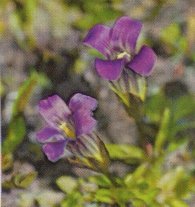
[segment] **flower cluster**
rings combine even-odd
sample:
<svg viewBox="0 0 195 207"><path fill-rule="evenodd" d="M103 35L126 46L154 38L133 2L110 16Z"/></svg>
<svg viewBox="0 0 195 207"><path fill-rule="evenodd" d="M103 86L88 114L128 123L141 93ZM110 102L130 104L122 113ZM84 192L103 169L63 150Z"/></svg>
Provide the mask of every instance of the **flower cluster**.
<svg viewBox="0 0 195 207"><path fill-rule="evenodd" d="M88 33L84 40L84 45L90 46L94 48L104 55L106 59L105 60L96 58L95 63L95 67L99 75L103 78L109 80L118 80L124 68L127 68L141 75L146 76L150 75L151 72L156 60L156 56L153 50L149 46L144 45L136 55L136 43L142 27L142 25L140 21L125 16L120 18L119 18L111 28L107 26L99 24L93 27Z"/></svg>
<svg viewBox="0 0 195 207"><path fill-rule="evenodd" d="M78 93L70 99L68 106L58 95L51 96L46 99L40 101L39 106L39 112L45 120L47 124L47 126L37 133L37 141L42 143L44 152L50 161L55 162L65 155L65 149L69 151L74 158L70 160L97 171L105 172L109 163L109 156L104 144L95 132L96 121L93 117L93 112L97 106L97 102L94 98ZM125 16L120 18L115 22L114 26L110 28L106 26L98 24L91 29L84 40L84 44L93 47L103 54L106 58L105 60L96 58L95 65L98 74L103 78L111 81L119 79L123 70L130 70L142 76L148 76L151 72L156 60L156 56L152 49L145 45L141 47L140 51L136 54L136 43L142 27L142 24L138 21Z"/></svg>

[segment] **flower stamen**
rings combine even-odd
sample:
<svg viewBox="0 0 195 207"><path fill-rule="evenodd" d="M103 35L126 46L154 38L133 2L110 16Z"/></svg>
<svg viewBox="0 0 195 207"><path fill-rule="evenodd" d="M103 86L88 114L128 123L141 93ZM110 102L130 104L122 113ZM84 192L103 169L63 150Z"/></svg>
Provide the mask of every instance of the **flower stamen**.
<svg viewBox="0 0 195 207"><path fill-rule="evenodd" d="M117 55L117 59L127 58L129 61L131 57L131 55L125 51L123 52L122 52Z"/></svg>
<svg viewBox="0 0 195 207"><path fill-rule="evenodd" d="M60 122L59 128L64 132L67 137L68 138L75 139L76 137L75 129L73 127L70 123L66 122L62 122L61 124Z"/></svg>

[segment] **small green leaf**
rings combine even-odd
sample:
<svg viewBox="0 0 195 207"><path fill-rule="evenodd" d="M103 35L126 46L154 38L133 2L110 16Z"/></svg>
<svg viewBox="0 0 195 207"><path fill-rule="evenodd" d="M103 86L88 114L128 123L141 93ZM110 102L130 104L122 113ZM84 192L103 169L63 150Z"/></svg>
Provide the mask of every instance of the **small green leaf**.
<svg viewBox="0 0 195 207"><path fill-rule="evenodd" d="M15 187L14 184L11 179L7 180L6 180L2 182L2 185L3 189L13 189Z"/></svg>
<svg viewBox="0 0 195 207"><path fill-rule="evenodd" d="M101 202L111 204L113 203L112 192L110 189L99 189L95 194L95 199L97 202Z"/></svg>
<svg viewBox="0 0 195 207"><path fill-rule="evenodd" d="M161 37L163 40L169 43L173 43L180 37L181 33L179 26L177 23L174 23L170 25L162 30Z"/></svg>
<svg viewBox="0 0 195 207"><path fill-rule="evenodd" d="M141 206L145 207L148 207L144 201L138 198L133 199L131 200L133 207L143 207Z"/></svg>
<svg viewBox="0 0 195 207"><path fill-rule="evenodd" d="M176 139L169 143L166 151L168 152L172 152L178 149L179 148L186 146L189 144L189 140L188 137L181 137L180 139Z"/></svg>
<svg viewBox="0 0 195 207"><path fill-rule="evenodd" d="M46 79L43 75L36 72L37 71L32 71L29 77L21 86L18 91L18 95L17 98L14 103L13 107L12 118L21 112L23 112L25 108L28 103L31 96L35 88L38 84L42 85L46 85L47 84L47 80Z"/></svg>
<svg viewBox="0 0 195 207"><path fill-rule="evenodd" d="M0 97L3 97L5 93L5 87L2 80L0 80Z"/></svg>
<svg viewBox="0 0 195 207"><path fill-rule="evenodd" d="M159 122L161 118L161 116L163 112L166 105L166 101L165 97L161 91L159 92L158 93L151 96L147 99L146 100L145 104L144 105L144 110L146 113L146 114L152 122Z"/></svg>
<svg viewBox="0 0 195 207"><path fill-rule="evenodd" d="M31 184L35 179L37 176L37 172L31 172L27 174L19 174L14 177L14 183L16 187L22 188L26 188L31 185Z"/></svg>
<svg viewBox="0 0 195 207"><path fill-rule="evenodd" d="M168 172L160 179L158 183L158 187L159 187L164 191L166 192L171 191L175 191L175 189L183 178L185 178L185 171L183 167L179 166L177 168Z"/></svg>
<svg viewBox="0 0 195 207"><path fill-rule="evenodd" d="M133 197L132 191L129 189L122 187L119 187L112 189L112 196L114 199L116 203L120 204L120 206L126 206L126 203L132 199Z"/></svg>
<svg viewBox="0 0 195 207"><path fill-rule="evenodd" d="M131 185L135 185L135 179L137 182L140 178L144 177L143 176L149 168L149 165L146 163L144 163L138 167L137 168L134 172L126 175L125 180L124 180L126 185L131 186Z"/></svg>
<svg viewBox="0 0 195 207"><path fill-rule="evenodd" d="M25 126L24 119L21 117L15 117L11 122L8 129L8 134L3 143L3 148L2 146L3 153L10 153L14 152L14 151L22 141L25 135L26 128Z"/></svg>
<svg viewBox="0 0 195 207"><path fill-rule="evenodd" d="M129 104L128 95L121 92L122 91L118 88L117 87L116 85L111 84L109 85L111 90L115 93L125 106L129 107Z"/></svg>
<svg viewBox="0 0 195 207"><path fill-rule="evenodd" d="M183 201L178 199L171 199L173 200L169 201L169 205L172 207L189 207L189 205Z"/></svg>
<svg viewBox="0 0 195 207"><path fill-rule="evenodd" d="M185 96L182 96L177 99L175 104L174 107L175 110L173 111L175 112L174 117L176 121L184 118L188 116L195 116L195 100L193 96L187 95L183 95ZM170 105L174 104L171 101Z"/></svg>
<svg viewBox="0 0 195 207"><path fill-rule="evenodd" d="M83 204L84 200L83 202L83 197L80 192L76 191L76 192L70 194L66 197L64 201L62 201L61 206L62 207L70 207L72 206L75 207L73 206L77 207L81 207L85 206Z"/></svg>
<svg viewBox="0 0 195 207"><path fill-rule="evenodd" d="M39 194L35 196L35 199L40 207L50 207L59 206L59 205L61 202L64 196L62 193L56 192L52 190L45 190L41 192L39 192Z"/></svg>
<svg viewBox="0 0 195 207"><path fill-rule="evenodd" d="M89 179L89 181L98 185L98 186L105 187L109 187L113 184L111 182L106 176L102 175L97 175L99 176L91 176Z"/></svg>
<svg viewBox="0 0 195 207"><path fill-rule="evenodd" d="M108 151L111 158L112 159L116 159L123 160L129 163L134 163L139 162L145 159L145 156L143 150L140 148L132 145L122 144L124 145L114 144L107 144L106 147Z"/></svg>
<svg viewBox="0 0 195 207"><path fill-rule="evenodd" d="M159 131L157 135L155 145L155 149L156 153L160 153L167 139L169 139L170 128L169 124L170 126L170 118L171 118L170 114L170 110L167 108L166 108L163 114L161 123Z"/></svg>
<svg viewBox="0 0 195 207"><path fill-rule="evenodd" d="M138 89L138 94L142 101L144 101L146 97L147 89L146 79L142 77L138 77L137 79Z"/></svg>
<svg viewBox="0 0 195 207"><path fill-rule="evenodd" d="M98 187L95 183L87 182L82 181L82 183L80 179L80 181L80 184L82 191L87 192L97 192L95 191L99 188Z"/></svg>
<svg viewBox="0 0 195 207"><path fill-rule="evenodd" d="M11 153L5 153L7 154L3 154L2 157L2 171L5 171L10 169L13 165L13 157Z"/></svg>
<svg viewBox="0 0 195 207"><path fill-rule="evenodd" d="M34 205L34 197L33 193L24 193L22 194L21 194L18 200L18 207L28 207L26 206L31 207Z"/></svg>
<svg viewBox="0 0 195 207"><path fill-rule="evenodd" d="M182 35L182 32L179 24L178 23L174 23L165 28L163 30L161 33L161 40L165 43L166 43L169 48L170 50L171 48L171 52L177 52L184 53L187 47L187 41L186 37Z"/></svg>
<svg viewBox="0 0 195 207"><path fill-rule="evenodd" d="M72 192L78 185L77 180L75 178L68 176L61 176L63 177L59 177L56 181L57 186L64 192L68 194Z"/></svg>
<svg viewBox="0 0 195 207"><path fill-rule="evenodd" d="M26 128L25 124L24 119L22 116L22 112L24 112L25 108L28 103L33 91L38 84L43 86L47 86L48 82L45 76L36 72L37 71L32 71L30 76L22 85L19 89L18 91L18 95L13 105L11 121L10 121L7 133L7 135L3 142L3 153L13 153L18 146L22 141L24 137L26 132Z"/></svg>
<svg viewBox="0 0 195 207"><path fill-rule="evenodd" d="M105 1L99 0L101 1L81 1L83 4L83 8L85 12L84 16L78 20L75 24L79 29L85 29L87 30L95 24L102 22L106 22L107 21L112 20L120 16L121 12L113 7L112 4L109 4Z"/></svg>

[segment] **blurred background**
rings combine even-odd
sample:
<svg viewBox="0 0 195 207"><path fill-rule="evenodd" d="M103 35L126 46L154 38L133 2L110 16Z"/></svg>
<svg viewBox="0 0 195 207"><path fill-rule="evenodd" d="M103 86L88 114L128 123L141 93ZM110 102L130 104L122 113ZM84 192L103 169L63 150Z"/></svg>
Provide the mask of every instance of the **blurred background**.
<svg viewBox="0 0 195 207"><path fill-rule="evenodd" d="M195 8L194 0L71 0L0 0L0 56L1 78L0 92L1 96L2 148L3 155L2 163L3 175L2 179L4 188L2 196L3 206L8 207L19 206L30 207L29 201L33 194L36 199L36 206L54 206L63 196L56 186L55 181L62 174L82 176L87 175L85 171L69 165L66 161L61 160L54 164L49 162L41 152L41 147L36 143L35 136L36 131L40 129L43 123L37 111L37 105L40 99L56 93L67 101L72 94L79 92L96 97L100 103L95 115L99 123L98 128L102 138L110 143L136 143L137 131L133 120L129 118L113 93L108 87L106 81L100 79L95 72L93 65L94 57L100 54L83 46L82 40L92 26L97 23L112 25L117 18L124 15L141 20L144 26L138 45L145 43L151 46L157 54L158 58L153 74L148 79L148 96L152 97L148 109L152 119L158 122L161 115L160 111L164 103L159 94L163 92L169 100L173 111L181 112L179 116L184 116L183 122L185 126L185 131L180 132L181 140L174 143L184 143L187 139L193 149L195 145L194 139L195 135L195 103L194 99L195 89ZM115 173L122 176L126 167L117 162L112 168ZM29 173L25 182L20 181L22 172ZM35 180L28 188L23 190L36 176ZM46 204L49 197L53 197L50 204ZM182 161L176 156L176 162ZM14 186L12 179L16 179ZM195 201L190 202L191 207ZM191 162L194 159L190 157Z"/></svg>

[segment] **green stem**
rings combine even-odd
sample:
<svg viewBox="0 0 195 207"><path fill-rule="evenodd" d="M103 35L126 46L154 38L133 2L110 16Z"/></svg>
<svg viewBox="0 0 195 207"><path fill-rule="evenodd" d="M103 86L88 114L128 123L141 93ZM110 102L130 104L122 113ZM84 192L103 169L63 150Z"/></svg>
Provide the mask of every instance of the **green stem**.
<svg viewBox="0 0 195 207"><path fill-rule="evenodd" d="M135 121L139 135L139 145L143 146L141 147L145 149L146 146L149 142L147 138L146 129L145 123L140 120L135 120Z"/></svg>
<svg viewBox="0 0 195 207"><path fill-rule="evenodd" d="M141 146L147 153L147 144L149 144L150 143L148 139L148 134L149 126L145 123L143 119L144 115L144 113L142 103L140 104L136 102L132 101L130 107L126 107L125 105L125 108L129 116L133 118L135 120L136 128L137 126L138 136L138 142L139 146Z"/></svg>
<svg viewBox="0 0 195 207"><path fill-rule="evenodd" d="M136 95L129 92L130 89L129 88L130 86L126 84L125 86L126 88L126 93L123 93L122 88L121 90L120 85L121 84L110 81L110 86L111 88L117 96L120 101L121 102L122 102L125 109L129 116L133 118L135 121L135 125L136 123L138 134L139 132L138 139L139 144L147 153L147 144L149 144L149 140L148 139L150 136L148 132L150 132L152 128L147 124L144 122L143 118L145 115L143 101L140 97ZM127 77L124 77L124 83L128 83L127 79L126 81L125 78ZM130 80L133 81L134 79ZM134 84L131 85L135 85L135 82Z"/></svg>

